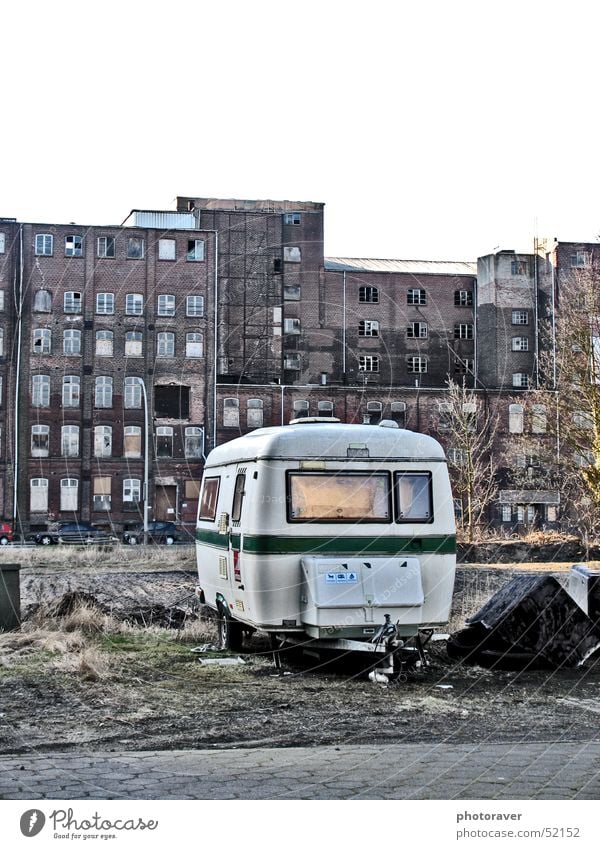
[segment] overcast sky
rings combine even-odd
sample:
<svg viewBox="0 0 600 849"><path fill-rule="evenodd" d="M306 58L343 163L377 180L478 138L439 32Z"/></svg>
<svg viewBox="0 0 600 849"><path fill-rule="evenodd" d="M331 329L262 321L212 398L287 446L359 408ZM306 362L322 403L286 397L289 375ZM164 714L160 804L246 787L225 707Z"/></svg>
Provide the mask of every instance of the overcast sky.
<svg viewBox="0 0 600 849"><path fill-rule="evenodd" d="M176 194L323 201L326 205L325 246L327 255L471 260L498 247L530 250L534 234L595 241L600 230L598 147L598 15L592 2L440 2L356 2L237 0L156 3L107 0L101 4L54 1L5 4L2 15L2 106L0 215L39 222L120 223L131 208L172 208Z"/></svg>

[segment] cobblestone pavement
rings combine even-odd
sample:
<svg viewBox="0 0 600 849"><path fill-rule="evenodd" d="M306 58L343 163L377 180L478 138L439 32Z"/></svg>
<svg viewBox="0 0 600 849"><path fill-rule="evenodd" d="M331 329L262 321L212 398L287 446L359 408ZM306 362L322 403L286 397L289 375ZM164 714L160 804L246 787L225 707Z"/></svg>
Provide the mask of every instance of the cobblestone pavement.
<svg viewBox="0 0 600 849"><path fill-rule="evenodd" d="M9 799L251 799L600 799L600 743L528 743L524 744L407 744L278 749L241 749L162 751L123 753L58 753L0 758L0 799Z"/></svg>

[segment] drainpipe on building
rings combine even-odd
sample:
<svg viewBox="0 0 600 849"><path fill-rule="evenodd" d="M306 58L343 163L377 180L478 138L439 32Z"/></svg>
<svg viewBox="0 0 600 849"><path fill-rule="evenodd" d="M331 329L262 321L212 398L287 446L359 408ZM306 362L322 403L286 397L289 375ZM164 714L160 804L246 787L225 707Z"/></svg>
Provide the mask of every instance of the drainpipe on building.
<svg viewBox="0 0 600 849"><path fill-rule="evenodd" d="M19 260L18 283L18 295L16 304L17 314L17 349L14 400L14 431L13 484L13 529L16 529L19 517L18 504L19 445L19 407L20 385L20 371L22 336L23 279L24 264L23 255L23 226L19 225Z"/></svg>
<svg viewBox="0 0 600 849"><path fill-rule="evenodd" d="M534 354L535 384L537 390L539 387L539 317L538 300L539 296L538 265L538 242L537 235L534 239Z"/></svg>
<svg viewBox="0 0 600 849"><path fill-rule="evenodd" d="M218 342L219 338L218 315L218 255L219 251L218 230L210 230L208 232L214 233L215 239L214 283L214 329L213 352L213 367L214 371L213 378L213 405L212 440L212 448L216 447L217 441L217 386L218 364Z"/></svg>
<svg viewBox="0 0 600 849"><path fill-rule="evenodd" d="M346 271L343 271L342 308L342 376L343 384L346 385Z"/></svg>

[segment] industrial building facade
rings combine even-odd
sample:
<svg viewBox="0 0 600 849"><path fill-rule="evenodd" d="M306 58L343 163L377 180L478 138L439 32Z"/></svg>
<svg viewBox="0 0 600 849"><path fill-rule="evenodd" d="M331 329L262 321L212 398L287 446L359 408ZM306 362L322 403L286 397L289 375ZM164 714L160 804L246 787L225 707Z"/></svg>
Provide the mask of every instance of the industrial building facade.
<svg viewBox="0 0 600 849"><path fill-rule="evenodd" d="M448 379L473 390L477 414L496 419L499 492L489 520L510 530L529 523L554 525L560 521L559 499L546 476L540 485L535 458L552 454L552 439L545 424L550 413L539 400L541 349L546 346L561 285L567 286L569 272L591 261L596 245L567 243L538 244L530 255L501 251L472 263L325 258L323 249L324 205L306 202L227 200L179 197L175 211L134 211L121 225L108 227L25 223L0 218L0 513L25 533L56 519L79 518L118 529L147 516L194 525L204 455L212 446L258 427L281 424L302 416L334 416L349 423L394 419L400 426L432 433L454 453L446 395Z"/></svg>

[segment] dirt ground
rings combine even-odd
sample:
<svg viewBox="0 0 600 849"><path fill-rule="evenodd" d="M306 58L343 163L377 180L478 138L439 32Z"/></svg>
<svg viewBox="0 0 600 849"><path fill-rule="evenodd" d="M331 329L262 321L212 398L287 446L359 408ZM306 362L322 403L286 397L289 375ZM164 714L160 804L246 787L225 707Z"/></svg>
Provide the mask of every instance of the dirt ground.
<svg viewBox="0 0 600 849"><path fill-rule="evenodd" d="M0 635L0 754L34 751L81 749L127 750L267 746L301 746L358 743L411 742L585 741L597 738L600 709L600 657L577 669L496 671L449 661L443 641L432 644L429 654L430 665L402 684L372 685L362 667L349 658L334 667L315 657L285 656L282 670L275 669L266 641L253 637L239 657L209 650L216 640L213 623L198 620L193 593L195 578L192 554L178 551L149 562L116 553L85 564L73 557L57 564L27 555L21 582L24 627L21 633ZM513 573L509 568L469 567L459 570L451 629L455 629ZM86 592L103 607L95 619L70 627L50 621L35 625L41 606L74 591ZM182 630L162 627L170 620L187 625ZM234 662L229 665L205 663L225 659Z"/></svg>

